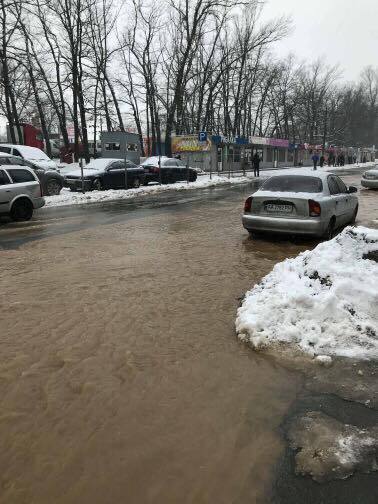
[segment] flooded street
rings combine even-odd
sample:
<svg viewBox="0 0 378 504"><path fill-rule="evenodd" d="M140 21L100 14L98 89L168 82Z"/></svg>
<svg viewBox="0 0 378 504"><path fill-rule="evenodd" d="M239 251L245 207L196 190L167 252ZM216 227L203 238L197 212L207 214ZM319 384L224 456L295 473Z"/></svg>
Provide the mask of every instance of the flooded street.
<svg viewBox="0 0 378 504"><path fill-rule="evenodd" d="M240 215L244 199L252 189L250 188L215 189L172 197L166 195L149 206L132 208L127 202L39 213L29 224L0 224L1 291L0 330L1 355L0 366L0 503L37 503L202 503L269 503L275 467L285 448L279 427L302 387L302 376L278 365L273 359L253 352L238 342L233 328L240 297L279 262L317 244L311 241L251 240L241 226ZM362 191L358 224L377 226L378 192ZM347 175L344 182L357 185L360 175Z"/></svg>

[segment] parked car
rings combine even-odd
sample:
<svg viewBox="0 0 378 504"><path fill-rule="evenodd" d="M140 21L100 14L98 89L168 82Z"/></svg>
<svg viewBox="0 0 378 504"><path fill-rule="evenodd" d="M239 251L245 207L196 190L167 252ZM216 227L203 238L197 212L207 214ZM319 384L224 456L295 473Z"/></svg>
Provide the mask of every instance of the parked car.
<svg viewBox="0 0 378 504"><path fill-rule="evenodd" d="M159 156L154 156L146 159L141 165L144 169L145 173L145 184L152 182L160 182L164 184L175 183L175 182L189 179L190 182L194 182L197 178L197 172L194 168L189 168L189 174L187 167L181 160L164 156L160 156L160 167L159 164Z"/></svg>
<svg viewBox="0 0 378 504"><path fill-rule="evenodd" d="M126 184L125 167L125 160L106 158L93 159L83 170L84 180L84 190L88 191L93 190L115 189L124 188ZM138 188L145 180L145 176L144 169L127 160L127 188ZM64 185L72 191L82 190L81 169L75 169L64 176Z"/></svg>
<svg viewBox="0 0 378 504"><path fill-rule="evenodd" d="M367 170L363 175L361 181L361 185L366 188L378 189L378 166L376 165L373 169Z"/></svg>
<svg viewBox="0 0 378 504"><path fill-rule="evenodd" d="M56 162L51 159L39 148L22 145L6 144L0 144L0 152L13 155L21 158L32 163L40 168L47 169L58 170L58 166Z"/></svg>
<svg viewBox="0 0 378 504"><path fill-rule="evenodd" d="M261 188L246 200L242 220L243 226L251 233L267 232L312 235L319 237L331 238L337 228L354 222L358 212L357 188L352 186L348 188L340 178L333 174L302 170L300 171L292 171L288 174L272 176L265 182Z"/></svg>
<svg viewBox="0 0 378 504"><path fill-rule="evenodd" d="M45 203L42 187L40 182L34 171L24 166L6 165L8 166L0 166L0 214L9 215L14 221L21 221L31 219L34 210L43 207Z"/></svg>
<svg viewBox="0 0 378 504"><path fill-rule="evenodd" d="M7 154L0 152L0 164L5 166L9 165L26 166L30 168L35 172L39 179L42 185L44 194L49 196L59 194L63 186L64 182L64 178L58 170L49 168L44 168L39 165L32 162L13 155Z"/></svg>

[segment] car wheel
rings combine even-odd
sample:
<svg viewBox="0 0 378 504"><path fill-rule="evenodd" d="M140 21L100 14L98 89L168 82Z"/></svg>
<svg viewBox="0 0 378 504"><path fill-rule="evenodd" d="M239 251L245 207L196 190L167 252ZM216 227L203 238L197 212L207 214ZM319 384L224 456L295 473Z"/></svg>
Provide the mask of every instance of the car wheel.
<svg viewBox="0 0 378 504"><path fill-rule="evenodd" d="M189 176L189 181L192 182L196 181L197 177L197 173L193 172L195 173L190 173Z"/></svg>
<svg viewBox="0 0 378 504"><path fill-rule="evenodd" d="M48 196L57 195L59 194L62 188L62 184L56 179L49 179L46 185L46 192Z"/></svg>
<svg viewBox="0 0 378 504"><path fill-rule="evenodd" d="M335 219L336 218L332 217L323 236L325 240L330 240L334 237L335 233Z"/></svg>
<svg viewBox="0 0 378 504"><path fill-rule="evenodd" d="M11 210L10 215L13 221L27 221L31 219L33 214L33 206L30 200L26 199L21 199L16 201L12 206Z"/></svg>
<svg viewBox="0 0 378 504"><path fill-rule="evenodd" d="M133 180L132 187L135 188L135 189L140 187L140 179L137 177L136 176Z"/></svg>
<svg viewBox="0 0 378 504"><path fill-rule="evenodd" d="M92 183L92 189L95 190L101 191L103 188L103 186L101 180L99 178L95 178Z"/></svg>
<svg viewBox="0 0 378 504"><path fill-rule="evenodd" d="M357 205L353 214L353 216L351 222L353 225L356 221L356 220L359 208L358 205Z"/></svg>

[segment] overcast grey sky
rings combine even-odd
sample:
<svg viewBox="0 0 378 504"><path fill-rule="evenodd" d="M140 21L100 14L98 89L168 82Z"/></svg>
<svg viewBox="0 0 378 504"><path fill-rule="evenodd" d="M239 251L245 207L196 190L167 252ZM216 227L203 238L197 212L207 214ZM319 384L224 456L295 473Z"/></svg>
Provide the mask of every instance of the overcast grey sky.
<svg viewBox="0 0 378 504"><path fill-rule="evenodd" d="M291 15L293 22L293 33L285 40L277 44L276 49L277 56L285 56L292 51L302 60L310 61L319 57L324 57L331 66L338 63L344 71L343 80L356 80L364 67L368 65L378 66L378 0L266 0L263 17L268 18L276 17L283 14Z"/></svg>

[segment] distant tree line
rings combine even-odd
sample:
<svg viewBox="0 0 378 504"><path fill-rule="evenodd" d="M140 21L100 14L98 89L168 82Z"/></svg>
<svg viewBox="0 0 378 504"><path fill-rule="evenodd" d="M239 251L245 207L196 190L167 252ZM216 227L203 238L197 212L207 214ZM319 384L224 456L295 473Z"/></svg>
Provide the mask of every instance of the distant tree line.
<svg viewBox="0 0 378 504"><path fill-rule="evenodd" d="M51 154L50 133L59 130L64 145L68 147L72 126L76 159L81 142L85 158L89 159L89 130L96 132L100 129L115 130L136 129L140 136L143 150L143 135L151 138L153 151L163 141L169 154L171 135L205 131L226 136L264 136L288 138L298 143L368 146L378 143L378 70L369 67L364 70L358 83L341 84L339 70L322 62L298 63L293 55L281 62L274 57L274 43L286 37L291 28L291 21L284 16L264 23L261 18L263 3L255 0L0 0L0 58L1 68L0 95L0 111L6 116L14 143L22 121L32 121L40 125L46 144L47 153Z"/></svg>

